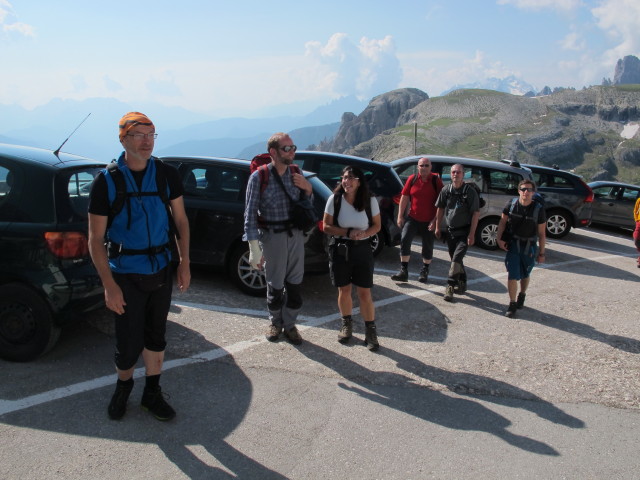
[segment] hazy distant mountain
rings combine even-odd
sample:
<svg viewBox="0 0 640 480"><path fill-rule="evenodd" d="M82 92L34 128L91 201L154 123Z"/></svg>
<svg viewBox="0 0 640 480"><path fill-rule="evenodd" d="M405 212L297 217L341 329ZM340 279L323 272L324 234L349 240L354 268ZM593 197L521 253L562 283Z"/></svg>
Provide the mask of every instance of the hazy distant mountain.
<svg viewBox="0 0 640 480"><path fill-rule="evenodd" d="M156 145L156 152L192 154L202 154L236 156L239 152L278 131L289 131L303 127L314 127L338 122L345 111L360 112L366 105L368 101L361 101L354 97L344 97L317 108L304 116L284 116L254 119L242 118L231 118L214 120L202 114L194 113L178 107L166 107L155 104L130 105L110 98L97 98L80 101L55 99L43 106L30 110L14 105L0 105L0 133L7 142L52 149L57 149L81 122L86 119L63 147L63 151L105 160L111 159L122 151L117 135L117 123L124 113L134 110L142 111L154 120L159 135ZM320 137L310 143L320 142L325 137Z"/></svg>
<svg viewBox="0 0 640 480"><path fill-rule="evenodd" d="M505 93L509 93L515 95L524 95L525 93L535 91L534 87L525 81L514 76L510 76L503 78L488 78L484 80L476 82L461 85L457 85L441 93L441 97L453 91L461 89L482 89L493 90Z"/></svg>

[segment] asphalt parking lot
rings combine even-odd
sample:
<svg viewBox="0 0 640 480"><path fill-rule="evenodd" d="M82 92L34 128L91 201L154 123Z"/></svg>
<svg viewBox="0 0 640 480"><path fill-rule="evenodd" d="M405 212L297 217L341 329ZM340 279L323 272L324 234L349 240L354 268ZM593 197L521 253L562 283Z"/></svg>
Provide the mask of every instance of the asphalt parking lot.
<svg viewBox="0 0 640 480"><path fill-rule="evenodd" d="M110 314L98 311L84 323L64 332L55 350L28 365L0 361L0 478L204 478L375 478L394 479L457 478L474 473L482 478L638 478L637 438L640 427L640 330L636 301L640 277L631 236L614 230L576 230L563 240L547 242L547 264L534 270L525 308L513 319L506 318L506 276L501 253L472 248L466 259L470 290L450 304L442 299L449 258L442 244L437 245L429 286L417 283L419 248L414 245L409 284L395 283L388 278L398 267L398 248L385 250L377 261L374 295L381 350L372 354L361 343L365 333L360 316L355 315L355 339L348 347L337 343L338 318L336 295L327 275L305 277L301 333L305 341L299 348L282 341L272 345L263 338L267 326L264 299L246 296L235 289L221 273L195 269L191 291L174 297L168 332L168 346L162 384L179 416L172 422L160 423L139 408L144 372L140 367L125 419L110 422L105 412L115 379L112 366L113 336Z"/></svg>

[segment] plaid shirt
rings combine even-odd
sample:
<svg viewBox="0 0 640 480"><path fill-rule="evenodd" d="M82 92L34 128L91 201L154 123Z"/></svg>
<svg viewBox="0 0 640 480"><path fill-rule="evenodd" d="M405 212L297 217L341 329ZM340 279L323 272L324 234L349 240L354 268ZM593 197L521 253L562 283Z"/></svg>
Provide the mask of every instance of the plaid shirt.
<svg viewBox="0 0 640 480"><path fill-rule="evenodd" d="M259 172L255 171L249 178L246 194L244 222L244 233L243 240L248 241L258 239L258 215L268 222L288 221L290 217L290 201L278 182L271 177L278 172L273 172L273 164L268 164L269 176L267 186L261 194L261 185ZM288 168L281 177L287 191L293 199L298 200L303 192L294 185L290 168Z"/></svg>

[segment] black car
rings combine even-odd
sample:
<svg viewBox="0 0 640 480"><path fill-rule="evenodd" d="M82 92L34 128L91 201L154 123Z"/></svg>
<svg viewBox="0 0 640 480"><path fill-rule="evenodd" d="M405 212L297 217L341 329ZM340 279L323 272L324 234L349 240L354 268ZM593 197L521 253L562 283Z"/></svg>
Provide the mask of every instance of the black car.
<svg viewBox="0 0 640 480"><path fill-rule="evenodd" d="M99 171L105 167L106 163L82 157L40 149L0 144L0 358L16 361L29 361L49 350L56 343L62 326L81 317L86 312L103 306L104 301L102 285L89 256L87 235L88 225L87 207L91 183Z"/></svg>
<svg viewBox="0 0 640 480"><path fill-rule="evenodd" d="M537 165L523 164L521 166L531 170L533 179L537 187L537 192L543 197L547 218L546 233L549 238L561 238L567 235L572 228L587 227L591 222L594 194L592 190L583 180L580 176L560 169L556 166L552 167L546 167Z"/></svg>
<svg viewBox="0 0 640 480"><path fill-rule="evenodd" d="M403 187L402 182L390 164L378 162L365 158L334 153L313 151L297 151L293 161L305 170L317 173L319 179L323 181L332 191L340 181L343 168L348 165L356 166L362 170L368 181L369 189L379 202L381 217L381 230L371 238L372 249L376 255L387 245L392 246L399 244L401 232L396 223L396 218L394 213L395 205L393 198L401 192Z"/></svg>
<svg viewBox="0 0 640 480"><path fill-rule="evenodd" d="M247 242L243 241L245 198L247 184L250 173L250 164L249 160L212 157L171 157L161 157L164 162L177 168L184 184L184 201L190 228L190 261L195 264L225 268L233 282L244 292L256 296L264 296L266 291L266 282L263 272L252 269L249 263L249 250ZM316 225L306 236L305 251L305 273L324 273L328 271L328 257L326 251L326 241L320 225ZM327 200L331 193L315 174L304 171L305 177L312 183L316 213L321 220Z"/></svg>

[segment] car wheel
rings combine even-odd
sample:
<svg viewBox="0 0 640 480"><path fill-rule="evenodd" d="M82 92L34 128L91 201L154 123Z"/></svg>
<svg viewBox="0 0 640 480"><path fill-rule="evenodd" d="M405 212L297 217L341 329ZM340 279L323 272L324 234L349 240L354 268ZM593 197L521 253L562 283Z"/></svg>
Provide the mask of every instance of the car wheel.
<svg viewBox="0 0 640 480"><path fill-rule="evenodd" d="M264 271L259 271L252 268L249 263L249 249L247 243L242 243L234 249L229 259L228 266L228 272L233 282L239 289L248 294L254 296L266 296L266 280Z"/></svg>
<svg viewBox="0 0 640 480"><path fill-rule="evenodd" d="M24 362L33 360L51 349L58 340L60 333L60 328L54 324L52 313L48 305L36 292L25 286L18 284L8 284L0 287L0 357L7 360Z"/></svg>
<svg viewBox="0 0 640 480"><path fill-rule="evenodd" d="M568 218L566 214L561 211L557 210L550 210L547 215L546 234L551 238L561 238L565 236L570 232L571 226Z"/></svg>
<svg viewBox="0 0 640 480"><path fill-rule="evenodd" d="M384 238L382 232L378 232L370 237L369 240L374 257L375 256L379 255L384 248L384 243L385 245Z"/></svg>
<svg viewBox="0 0 640 480"><path fill-rule="evenodd" d="M495 218L487 218L479 222L476 233L476 244L483 249L494 250L498 248L497 240L498 220Z"/></svg>

